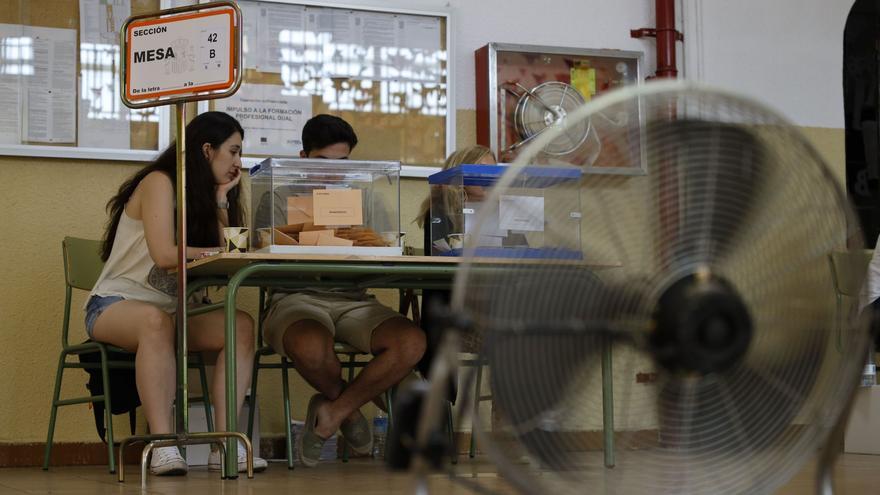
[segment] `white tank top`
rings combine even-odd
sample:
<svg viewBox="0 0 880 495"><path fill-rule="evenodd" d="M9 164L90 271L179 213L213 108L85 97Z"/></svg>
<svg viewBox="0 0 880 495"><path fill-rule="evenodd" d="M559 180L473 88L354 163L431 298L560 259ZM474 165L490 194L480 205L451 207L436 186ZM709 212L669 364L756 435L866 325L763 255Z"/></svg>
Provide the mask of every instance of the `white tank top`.
<svg viewBox="0 0 880 495"><path fill-rule="evenodd" d="M123 211L117 228L111 253L90 295L105 296L119 296L129 300L134 300L154 304L168 313L176 313L177 297L177 284L176 275L170 274L156 265L150 256L144 234L143 222L131 218Z"/></svg>

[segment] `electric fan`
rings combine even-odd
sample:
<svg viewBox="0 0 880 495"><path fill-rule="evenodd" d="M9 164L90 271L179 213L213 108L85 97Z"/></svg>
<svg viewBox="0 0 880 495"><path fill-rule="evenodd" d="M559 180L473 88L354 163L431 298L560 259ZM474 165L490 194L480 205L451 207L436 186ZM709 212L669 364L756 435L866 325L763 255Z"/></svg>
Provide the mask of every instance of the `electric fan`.
<svg viewBox="0 0 880 495"><path fill-rule="evenodd" d="M506 151L513 151L529 143L551 127L559 127L565 123L567 114L584 104L584 98L572 85L563 82L548 81L529 89L516 82L507 83L505 90L518 97L513 115L514 128L520 140L508 147ZM589 121L584 121L575 126L569 126L565 132L559 134L542 149L544 153L555 156L566 155L578 149L591 133L595 135ZM511 87L518 89L520 93L515 92Z"/></svg>
<svg viewBox="0 0 880 495"><path fill-rule="evenodd" d="M455 280L450 313L459 332L452 332L436 363L429 391L422 398L421 419L409 445L419 455L438 451L436 428L449 374L456 364L459 333L471 333L482 342L479 359L486 363L493 403L492 426L473 432L503 478L525 493L682 494L770 494L795 474L816 454L848 407L869 341L866 323L853 320L838 333L828 253L836 248L861 246L861 235L843 194L822 159L801 134L779 115L748 99L687 82L654 82L613 92L576 109L527 145L489 194L488 204L509 194L521 171L549 144L572 128L580 129L596 115L619 115L623 124L601 131L602 150L613 150L620 167L645 171L640 175L587 174L579 183L582 260L510 259L501 267L477 256L465 243L465 258ZM604 363L607 406L613 390L613 436L602 437ZM570 234L546 220L542 243ZM469 239L477 239L493 220L480 214ZM566 216L547 200L543 219ZM590 166L562 155L548 164Z"/></svg>

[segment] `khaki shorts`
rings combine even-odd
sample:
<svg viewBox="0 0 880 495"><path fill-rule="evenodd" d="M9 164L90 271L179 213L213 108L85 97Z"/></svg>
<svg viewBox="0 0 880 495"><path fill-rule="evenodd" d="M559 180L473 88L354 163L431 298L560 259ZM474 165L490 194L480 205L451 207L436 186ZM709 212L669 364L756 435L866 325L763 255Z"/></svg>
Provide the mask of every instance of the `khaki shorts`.
<svg viewBox="0 0 880 495"><path fill-rule="evenodd" d="M381 304L371 296L363 299L353 299L343 296L303 293L293 293L276 299L272 304L263 323L263 339L279 354L288 357L284 351L283 340L284 331L291 325L305 319L315 320L328 329L336 341L346 343L368 354L371 350L372 331L385 321L394 318L403 316L399 313Z"/></svg>

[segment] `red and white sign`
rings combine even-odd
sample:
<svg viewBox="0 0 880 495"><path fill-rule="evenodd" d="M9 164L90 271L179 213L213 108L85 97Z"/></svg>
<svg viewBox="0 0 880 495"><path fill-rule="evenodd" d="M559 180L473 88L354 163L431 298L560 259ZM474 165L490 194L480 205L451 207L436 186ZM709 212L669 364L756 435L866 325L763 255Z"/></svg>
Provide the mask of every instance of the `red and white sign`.
<svg viewBox="0 0 880 495"><path fill-rule="evenodd" d="M194 94L200 92L229 89L234 85L235 21L235 10L230 8L212 10L133 22L126 27L126 97L131 101L154 99L164 96Z"/></svg>

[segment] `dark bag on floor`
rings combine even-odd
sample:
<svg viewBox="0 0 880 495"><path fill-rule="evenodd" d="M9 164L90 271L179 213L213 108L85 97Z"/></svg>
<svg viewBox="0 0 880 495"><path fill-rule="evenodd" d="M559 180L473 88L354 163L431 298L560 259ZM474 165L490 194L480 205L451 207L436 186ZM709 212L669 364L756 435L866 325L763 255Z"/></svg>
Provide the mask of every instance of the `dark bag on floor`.
<svg viewBox="0 0 880 495"><path fill-rule="evenodd" d="M111 414L118 414L129 413L131 434L134 434L136 421L136 408L141 404L136 385L135 370L131 369L108 369L111 400ZM89 380L86 386L92 397L104 394L101 366L97 367L84 369L89 375ZM93 402L93 409L96 428L101 439L106 443L106 431L104 414L105 408L105 402ZM126 361L134 363L135 357L134 353L108 351L107 356L108 361ZM84 364L95 364L100 365L100 352L79 353L79 361Z"/></svg>

